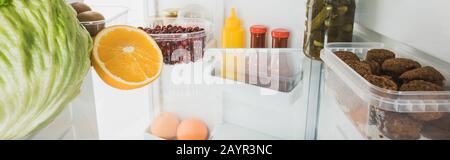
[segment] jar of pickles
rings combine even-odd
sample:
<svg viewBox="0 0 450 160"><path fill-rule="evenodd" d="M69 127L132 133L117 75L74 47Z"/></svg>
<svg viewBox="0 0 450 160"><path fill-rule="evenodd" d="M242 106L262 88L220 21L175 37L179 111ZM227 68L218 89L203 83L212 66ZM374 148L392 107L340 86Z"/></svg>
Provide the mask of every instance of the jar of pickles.
<svg viewBox="0 0 450 160"><path fill-rule="evenodd" d="M355 15L356 5L355 0L307 0L307 19L305 24L306 28L304 36L304 54L312 59L320 60L320 52L323 48L326 43L333 42L351 42L353 38L353 30Z"/></svg>

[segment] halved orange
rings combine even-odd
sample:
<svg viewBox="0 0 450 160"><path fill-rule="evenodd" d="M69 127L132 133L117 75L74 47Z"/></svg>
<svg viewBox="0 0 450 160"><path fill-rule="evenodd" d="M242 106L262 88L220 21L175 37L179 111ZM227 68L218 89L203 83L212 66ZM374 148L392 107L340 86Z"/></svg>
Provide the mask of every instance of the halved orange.
<svg viewBox="0 0 450 160"><path fill-rule="evenodd" d="M137 28L130 26L112 26L101 31L96 37L94 43L94 47L92 57L93 66L98 74L104 82L117 89L128 90L139 88L147 85L157 79L161 72L163 64L163 58L162 53L156 42L145 32Z"/></svg>

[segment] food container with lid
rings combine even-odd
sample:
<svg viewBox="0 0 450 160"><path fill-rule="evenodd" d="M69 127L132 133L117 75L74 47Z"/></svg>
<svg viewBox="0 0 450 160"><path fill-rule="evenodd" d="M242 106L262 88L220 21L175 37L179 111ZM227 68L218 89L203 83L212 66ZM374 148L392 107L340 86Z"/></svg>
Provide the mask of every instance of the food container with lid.
<svg viewBox="0 0 450 160"><path fill-rule="evenodd" d="M203 58L205 48L208 42L207 36L211 30L211 23L206 20L194 18L155 18L150 21L147 27L151 28L169 26L181 26L186 28L190 27L193 28L197 27L200 29L198 31L189 33L172 33L150 34L155 40L158 44L163 54L165 64L171 65L185 63L195 62Z"/></svg>
<svg viewBox="0 0 450 160"><path fill-rule="evenodd" d="M394 48L385 48L383 44L379 43L329 43L321 53L321 57L325 64L325 92L334 97L342 110L349 119L365 138L372 139L450 139L450 96L449 79L450 81L449 63L431 56L414 52L400 47ZM373 85L367 81L334 54L337 51L348 51L353 52L363 59L370 49L387 49L395 52L398 58L408 58L417 61L424 66L431 66L435 68L446 78L444 91L422 91L406 92L386 90ZM412 118L415 116L432 116L438 114L440 118L428 121Z"/></svg>
<svg viewBox="0 0 450 160"><path fill-rule="evenodd" d="M223 7L221 7L222 3L220 1L202 0L187 0L189 1L181 0L143 0L143 19L147 25L153 25L151 24L154 19L168 18L193 19L201 19L207 22L210 29L207 38L207 46L212 45L215 47L216 40L220 37L220 30L223 23Z"/></svg>

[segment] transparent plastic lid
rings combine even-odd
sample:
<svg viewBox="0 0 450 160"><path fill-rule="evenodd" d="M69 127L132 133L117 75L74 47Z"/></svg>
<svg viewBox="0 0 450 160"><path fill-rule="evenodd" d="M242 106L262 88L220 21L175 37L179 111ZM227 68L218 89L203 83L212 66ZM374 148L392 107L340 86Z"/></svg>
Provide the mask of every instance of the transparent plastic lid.
<svg viewBox="0 0 450 160"><path fill-rule="evenodd" d="M448 86L450 83L450 64L446 62L431 56L423 54L419 54L400 48L385 48L384 44L378 43L329 43L322 52L321 57L328 69L342 79L345 83L352 91L347 92L353 92L363 100L372 105L386 110L398 112L450 112L450 87ZM406 92L398 91L394 91L383 89L372 84L367 81L333 53L337 51L350 51L358 55L363 60L370 49L387 49L396 53L397 58L407 58L412 59L422 64L422 66L432 66L442 73L446 79L445 82L445 91L410 91Z"/></svg>
<svg viewBox="0 0 450 160"><path fill-rule="evenodd" d="M152 37L161 38L165 38L165 37L169 38L176 37L203 37L209 34L211 34L212 27L211 26L211 22L207 20L199 18L152 18L154 19L150 19L146 27L153 28L157 26L166 26L170 25L174 26L191 27L198 27L204 29L204 30L198 32L186 33L180 33L160 34L152 34Z"/></svg>

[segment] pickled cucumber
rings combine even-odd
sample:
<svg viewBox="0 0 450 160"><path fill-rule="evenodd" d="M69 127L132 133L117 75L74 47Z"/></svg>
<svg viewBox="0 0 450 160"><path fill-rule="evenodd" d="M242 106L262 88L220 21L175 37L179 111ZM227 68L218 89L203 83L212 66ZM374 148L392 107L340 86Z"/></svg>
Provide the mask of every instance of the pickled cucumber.
<svg viewBox="0 0 450 160"><path fill-rule="evenodd" d="M356 7L355 0L308 0L307 17L305 34L304 41L304 51L307 56L313 59L320 60L320 52L323 48L326 43L333 42L351 42L353 38L353 29L355 17L355 13Z"/></svg>

